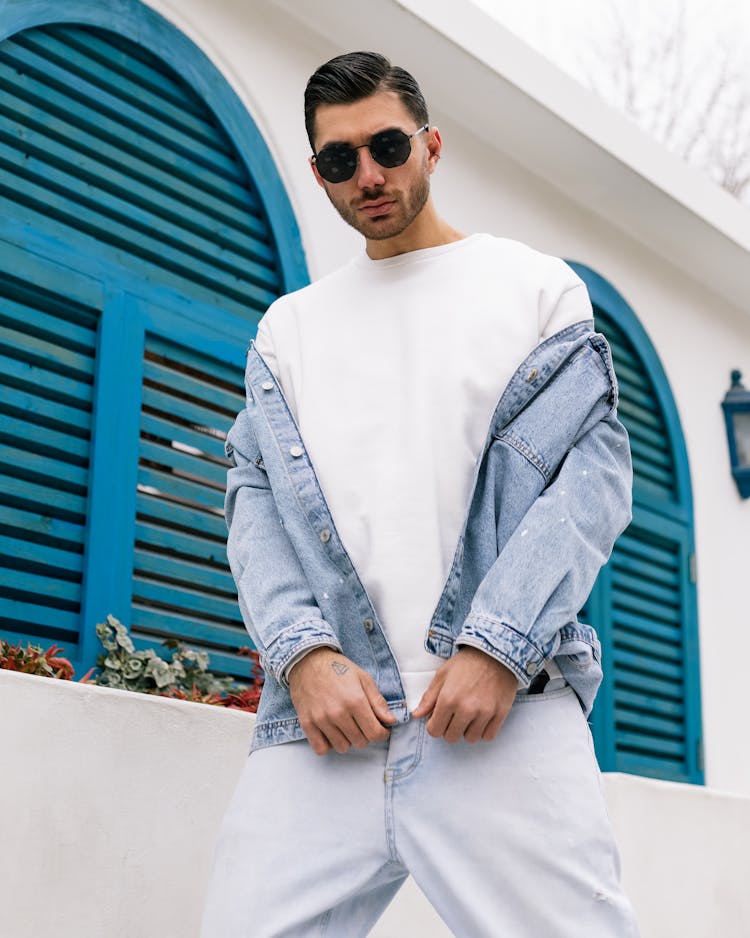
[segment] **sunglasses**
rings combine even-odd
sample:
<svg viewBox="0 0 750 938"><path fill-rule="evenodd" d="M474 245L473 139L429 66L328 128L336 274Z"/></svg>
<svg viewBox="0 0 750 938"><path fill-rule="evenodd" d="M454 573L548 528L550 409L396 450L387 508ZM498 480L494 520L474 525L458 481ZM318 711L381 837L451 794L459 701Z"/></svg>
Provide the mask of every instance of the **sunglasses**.
<svg viewBox="0 0 750 938"><path fill-rule="evenodd" d="M311 158L311 162L316 165L321 177L331 183L343 182L352 178L356 170L358 162L358 150L364 147L368 148L373 159L383 168L394 168L404 164L410 156L412 138L429 129L429 125L424 125L412 134L407 134L398 128L388 129L374 134L368 143L355 147L345 143L332 143L325 146Z"/></svg>

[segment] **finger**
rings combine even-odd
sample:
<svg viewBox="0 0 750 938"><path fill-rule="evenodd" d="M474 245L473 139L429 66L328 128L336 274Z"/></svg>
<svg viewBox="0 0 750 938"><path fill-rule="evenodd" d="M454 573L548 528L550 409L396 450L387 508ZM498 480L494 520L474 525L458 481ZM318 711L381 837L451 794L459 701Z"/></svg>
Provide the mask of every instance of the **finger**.
<svg viewBox="0 0 750 938"><path fill-rule="evenodd" d="M455 711L454 712L443 735L445 739L448 743L456 743L462 739L470 721L465 715Z"/></svg>
<svg viewBox="0 0 750 938"><path fill-rule="evenodd" d="M350 742L339 728L332 723L328 722L322 724L321 729L336 752L340 753L344 753L348 751L350 747Z"/></svg>
<svg viewBox="0 0 750 938"><path fill-rule="evenodd" d="M342 732L348 740L351 746L361 749L367 746L369 740L356 720L354 715L345 724L340 727Z"/></svg>
<svg viewBox="0 0 750 938"><path fill-rule="evenodd" d="M324 735L316 726L312 725L305 730L308 741L314 753L318 755L323 755L327 753L331 747L328 741Z"/></svg>
<svg viewBox="0 0 750 938"><path fill-rule="evenodd" d="M391 724L396 722L397 718L390 710L385 699L378 689L372 676L365 672L361 683L362 687L372 710L376 717L383 723Z"/></svg>
<svg viewBox="0 0 750 938"><path fill-rule="evenodd" d="M453 709L446 704L442 702L439 695L431 715L426 725L428 733L435 738L443 736L450 722L453 715Z"/></svg>
<svg viewBox="0 0 750 938"><path fill-rule="evenodd" d="M506 713L499 713L494 716L487 724L482 733L481 739L485 741L489 741L493 740L502 726L507 715Z"/></svg>
<svg viewBox="0 0 750 938"><path fill-rule="evenodd" d="M483 734L490 722L485 715L479 715L469 723L464 732L464 739L471 744L478 742L483 738Z"/></svg>
<svg viewBox="0 0 750 938"><path fill-rule="evenodd" d="M419 719L430 713L433 709L438 697L441 682L434 678L433 680L423 695L418 705L412 713L413 717Z"/></svg>

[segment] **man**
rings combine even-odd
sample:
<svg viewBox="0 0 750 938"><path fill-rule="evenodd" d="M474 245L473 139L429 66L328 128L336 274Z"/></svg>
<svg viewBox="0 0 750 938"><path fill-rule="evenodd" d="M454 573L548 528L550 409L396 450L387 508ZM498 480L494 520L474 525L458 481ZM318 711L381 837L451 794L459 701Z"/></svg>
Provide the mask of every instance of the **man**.
<svg viewBox="0 0 750 938"><path fill-rule="evenodd" d="M429 189L443 146L414 78L376 53L358 52L337 57L320 67L306 85L305 112L313 175L343 219L365 237L365 252L336 272L273 303L247 356L247 404L228 436L228 552L245 621L267 674L251 752L222 825L203 923L202 938L366 935L410 872L454 934L468 938L621 938L637 934L630 908L619 887L619 868L586 719L601 676L596 633L576 618L613 543L630 520L632 473L626 432L616 417L617 388L606 341L594 331L587 288L567 264L514 240L457 231L437 214Z"/></svg>

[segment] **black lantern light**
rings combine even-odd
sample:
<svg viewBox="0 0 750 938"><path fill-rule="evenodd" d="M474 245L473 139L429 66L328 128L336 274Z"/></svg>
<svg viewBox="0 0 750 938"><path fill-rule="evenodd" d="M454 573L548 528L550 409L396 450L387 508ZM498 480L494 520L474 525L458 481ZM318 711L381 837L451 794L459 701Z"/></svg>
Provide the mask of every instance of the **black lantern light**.
<svg viewBox="0 0 750 938"><path fill-rule="evenodd" d="M741 497L746 498L750 497L750 393L741 382L741 371L733 370L731 374L732 384L722 403L725 417L728 437L732 472Z"/></svg>

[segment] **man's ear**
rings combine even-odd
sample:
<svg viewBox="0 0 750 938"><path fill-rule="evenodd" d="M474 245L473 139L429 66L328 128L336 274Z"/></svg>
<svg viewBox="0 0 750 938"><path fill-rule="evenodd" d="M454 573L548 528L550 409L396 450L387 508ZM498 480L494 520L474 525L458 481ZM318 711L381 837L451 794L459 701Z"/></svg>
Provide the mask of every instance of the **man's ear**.
<svg viewBox="0 0 750 938"><path fill-rule="evenodd" d="M442 147L442 140L438 127L432 127L428 132L426 138L426 144L428 152L428 163L430 173L434 172L440 158Z"/></svg>
<svg viewBox="0 0 750 938"><path fill-rule="evenodd" d="M312 161L314 157L310 156L309 159L310 166L314 176L318 184L321 188L325 188L324 180L323 180L318 171L316 165Z"/></svg>

